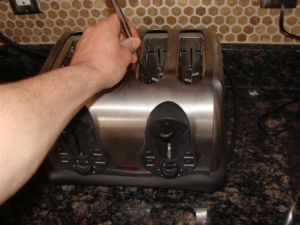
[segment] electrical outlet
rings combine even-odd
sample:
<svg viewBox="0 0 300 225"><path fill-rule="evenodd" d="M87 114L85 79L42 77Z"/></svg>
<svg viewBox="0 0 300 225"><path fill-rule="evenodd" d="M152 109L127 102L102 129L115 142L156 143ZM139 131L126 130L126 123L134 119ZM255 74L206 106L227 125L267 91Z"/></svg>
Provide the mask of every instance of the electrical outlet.
<svg viewBox="0 0 300 225"><path fill-rule="evenodd" d="M263 8L281 8L281 4L282 0L261 0L261 2L260 7ZM286 0L286 8L296 8L297 4L297 0Z"/></svg>
<svg viewBox="0 0 300 225"><path fill-rule="evenodd" d="M15 15L30 14L42 13L40 4L39 0L9 0L10 3Z"/></svg>

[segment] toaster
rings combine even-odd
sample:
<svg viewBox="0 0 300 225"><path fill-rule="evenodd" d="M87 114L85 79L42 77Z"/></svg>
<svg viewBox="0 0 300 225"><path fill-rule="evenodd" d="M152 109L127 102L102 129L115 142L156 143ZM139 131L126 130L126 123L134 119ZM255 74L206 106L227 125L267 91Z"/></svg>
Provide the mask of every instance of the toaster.
<svg viewBox="0 0 300 225"><path fill-rule="evenodd" d="M210 192L218 190L224 186L226 181L228 158L224 111L223 65L220 45L215 34L207 28L183 30L178 29L160 30L138 30L142 42L139 54L144 65L142 69L138 64L129 67L125 76L116 86L102 91L90 99L65 128L47 156L48 169L47 174L51 182L55 184L104 185L119 185L182 189ZM82 33L78 32L71 32L63 34L54 47L43 67L41 73L69 65L76 48L76 44Z"/></svg>

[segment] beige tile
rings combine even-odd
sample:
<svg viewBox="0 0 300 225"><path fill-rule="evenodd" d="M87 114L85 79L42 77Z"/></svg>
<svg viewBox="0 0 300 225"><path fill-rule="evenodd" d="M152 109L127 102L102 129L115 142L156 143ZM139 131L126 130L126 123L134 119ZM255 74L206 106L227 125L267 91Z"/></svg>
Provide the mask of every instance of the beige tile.
<svg viewBox="0 0 300 225"><path fill-rule="evenodd" d="M83 2L83 6L88 9L92 8L93 6L93 4L91 0L84 0Z"/></svg>
<svg viewBox="0 0 300 225"><path fill-rule="evenodd" d="M212 5L212 0L202 0L202 4L206 5L207 6Z"/></svg>
<svg viewBox="0 0 300 225"><path fill-rule="evenodd" d="M203 16L202 23L203 23L207 25L211 23L212 23L212 17L210 16L205 16L204 18Z"/></svg>
<svg viewBox="0 0 300 225"><path fill-rule="evenodd" d="M50 3L50 7L54 10L56 10L60 9L60 4L56 1L51 1Z"/></svg>
<svg viewBox="0 0 300 225"><path fill-rule="evenodd" d="M190 18L190 22L194 25L196 25L200 23L200 18L197 16L193 16Z"/></svg>
<svg viewBox="0 0 300 225"><path fill-rule="evenodd" d="M153 5L157 7L159 7L163 5L163 0L153 0ZM137 0L136 2L138 2Z"/></svg>
<svg viewBox="0 0 300 225"><path fill-rule="evenodd" d="M233 8L233 13L235 16L239 16L243 14L243 8L239 6Z"/></svg>
<svg viewBox="0 0 300 225"><path fill-rule="evenodd" d="M172 10L172 15L177 16L181 15L181 8L177 7L176 7L172 8L171 12Z"/></svg>
<svg viewBox="0 0 300 225"><path fill-rule="evenodd" d="M230 26L224 25L220 26L220 30L219 28L220 33L224 34L228 34L230 30L229 27Z"/></svg>
<svg viewBox="0 0 300 225"><path fill-rule="evenodd" d="M249 41L253 43L255 43L259 41L259 35L255 34L251 34L250 36L249 34Z"/></svg>
<svg viewBox="0 0 300 225"><path fill-rule="evenodd" d="M237 35L237 41L241 42L245 42L247 39L247 35L243 33L241 33Z"/></svg>
<svg viewBox="0 0 300 225"><path fill-rule="evenodd" d="M229 25L234 25L235 24L237 19L236 18L235 16L229 16L227 17L226 18L226 23Z"/></svg>
<svg viewBox="0 0 300 225"><path fill-rule="evenodd" d="M119 0L119 4L123 9L126 15L137 28L153 29L188 28L196 28L207 27L217 34L220 41L224 43L261 43L300 44L300 42L284 36L280 31L278 26L280 9L261 9L259 5L261 0ZM114 11L110 0L56 0L50 1L46 1L41 1L41 6L44 13L34 15L14 15L8 1L0 1L0 28L11 39L24 44L31 43L55 43L63 32L69 31L84 30L87 26L94 25L107 17ZM285 28L289 31L299 35L300 31L300 25L299 21L300 13L300 1L298 1L297 9L286 9L285 18Z"/></svg>
<svg viewBox="0 0 300 225"><path fill-rule="evenodd" d="M159 16L155 18L155 23L160 26L164 24L165 22L165 21L164 17Z"/></svg>
<svg viewBox="0 0 300 225"><path fill-rule="evenodd" d="M25 23L23 21L19 20L18 20L15 22L17 27L22 28L26 27L25 26Z"/></svg>
<svg viewBox="0 0 300 225"><path fill-rule="evenodd" d="M273 25L268 27L267 28L267 33L270 34L274 34L278 32L278 27Z"/></svg>
<svg viewBox="0 0 300 225"><path fill-rule="evenodd" d="M250 0L239 0L239 2L238 2L240 6L244 7L249 5L250 4Z"/></svg>
<svg viewBox="0 0 300 225"><path fill-rule="evenodd" d="M228 7L222 7L220 10L220 14L224 16L227 16L231 14L231 9Z"/></svg>
<svg viewBox="0 0 300 225"><path fill-rule="evenodd" d="M185 16L180 16L178 20L178 23L182 25L186 25L188 22L188 18ZM181 28L181 27L182 26L178 27Z"/></svg>
<svg viewBox="0 0 300 225"><path fill-rule="evenodd" d="M212 16L214 16L218 14L219 13L219 9L217 7L213 6L214 7L210 7L208 10L208 14Z"/></svg>
<svg viewBox="0 0 300 225"><path fill-rule="evenodd" d="M250 24L255 26L259 24L260 22L260 20L261 18L257 16L254 16L250 18Z"/></svg>
<svg viewBox="0 0 300 225"><path fill-rule="evenodd" d="M202 7L198 7L196 10L196 14L200 16L202 16L206 15L206 8Z"/></svg>
<svg viewBox="0 0 300 225"><path fill-rule="evenodd" d="M252 34L254 30L253 26L249 25L248 25L243 28L243 32L247 34Z"/></svg>
<svg viewBox="0 0 300 225"><path fill-rule="evenodd" d="M71 9L71 5L69 1L62 1L61 3L61 7L66 10L70 10ZM44 1L40 2L43 3L43 2ZM44 10L43 6L42 7Z"/></svg>
<svg viewBox="0 0 300 225"><path fill-rule="evenodd" d="M83 9L81 10L80 11L80 16L84 18L89 18L90 16L90 14L88 10L87 9Z"/></svg>
<svg viewBox="0 0 300 225"><path fill-rule="evenodd" d="M36 44L40 42L41 41L39 36L32 36L31 38L34 44L35 43Z"/></svg>
<svg viewBox="0 0 300 225"><path fill-rule="evenodd" d="M225 41L230 42L234 42L235 40L235 35L231 34L227 34L226 36L225 34Z"/></svg>
<svg viewBox="0 0 300 225"><path fill-rule="evenodd" d="M153 7L150 7L147 11L150 16L154 16L153 17L158 15L158 9Z"/></svg>
<svg viewBox="0 0 300 225"><path fill-rule="evenodd" d="M167 17L167 22L169 25L173 25L177 22L175 17L174 16L171 16Z"/></svg>
<svg viewBox="0 0 300 225"><path fill-rule="evenodd" d="M81 1L77 0L73 0L72 4L73 8L77 9L81 9L82 8L82 4Z"/></svg>
<svg viewBox="0 0 300 225"><path fill-rule="evenodd" d="M220 25L224 24L224 17L222 16L218 16L214 18L214 22L216 25Z"/></svg>
<svg viewBox="0 0 300 225"><path fill-rule="evenodd" d="M189 6L185 8L184 9L183 13L184 11L184 15L190 16L194 14L194 8L193 8Z"/></svg>
<svg viewBox="0 0 300 225"><path fill-rule="evenodd" d="M214 0L215 5L220 6L221 6L225 4L225 0Z"/></svg>
<svg viewBox="0 0 300 225"><path fill-rule="evenodd" d="M15 27L15 23L14 22L9 20L9 21L6 22L6 27L10 28L14 28Z"/></svg>
<svg viewBox="0 0 300 225"><path fill-rule="evenodd" d="M145 16L143 19L143 23L146 25L149 25L153 23L153 18L149 16Z"/></svg>
<svg viewBox="0 0 300 225"><path fill-rule="evenodd" d="M232 27L231 30L233 34L237 34L241 33L242 29L240 26L235 25L235 26Z"/></svg>
<svg viewBox="0 0 300 225"><path fill-rule="evenodd" d="M170 7L175 5L175 0L165 0L165 5Z"/></svg>

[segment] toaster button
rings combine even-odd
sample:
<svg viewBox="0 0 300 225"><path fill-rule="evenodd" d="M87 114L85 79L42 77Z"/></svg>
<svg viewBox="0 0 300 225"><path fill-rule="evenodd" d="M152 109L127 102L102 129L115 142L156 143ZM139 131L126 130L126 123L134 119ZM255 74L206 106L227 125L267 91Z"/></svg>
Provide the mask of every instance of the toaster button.
<svg viewBox="0 0 300 225"><path fill-rule="evenodd" d="M77 169L79 173L83 175L87 175L91 173L92 171L92 166L90 164L84 163L77 163Z"/></svg>
<svg viewBox="0 0 300 225"><path fill-rule="evenodd" d="M162 168L162 172L164 177L170 179L177 177L177 175L178 169L176 165L164 165Z"/></svg>
<svg viewBox="0 0 300 225"><path fill-rule="evenodd" d="M60 155L60 159L63 160L67 160L68 159L68 155L66 154L62 154L64 155Z"/></svg>
<svg viewBox="0 0 300 225"><path fill-rule="evenodd" d="M146 153L144 154L148 155L152 155L153 153L153 152L149 150L144 152Z"/></svg>
<svg viewBox="0 0 300 225"><path fill-rule="evenodd" d="M146 159L146 163L149 164L151 164L155 161L152 159Z"/></svg>
<svg viewBox="0 0 300 225"><path fill-rule="evenodd" d="M100 153L102 151L98 148L94 148L93 151L95 153Z"/></svg>
<svg viewBox="0 0 300 225"><path fill-rule="evenodd" d="M57 146L56 149L57 152L62 152L63 150L63 148L59 146Z"/></svg>
<svg viewBox="0 0 300 225"><path fill-rule="evenodd" d="M171 167L172 168L166 167L164 167L163 171L168 175L173 175L177 170L176 166L175 168Z"/></svg>
<svg viewBox="0 0 300 225"><path fill-rule="evenodd" d="M188 156L192 156L194 154L192 152L188 151L184 153L186 154L184 155Z"/></svg>
<svg viewBox="0 0 300 225"><path fill-rule="evenodd" d="M96 157L95 160L96 163L99 162L103 161L103 157Z"/></svg>
<svg viewBox="0 0 300 225"><path fill-rule="evenodd" d="M187 159L183 162L186 164L192 164L193 162L193 160L189 159Z"/></svg>

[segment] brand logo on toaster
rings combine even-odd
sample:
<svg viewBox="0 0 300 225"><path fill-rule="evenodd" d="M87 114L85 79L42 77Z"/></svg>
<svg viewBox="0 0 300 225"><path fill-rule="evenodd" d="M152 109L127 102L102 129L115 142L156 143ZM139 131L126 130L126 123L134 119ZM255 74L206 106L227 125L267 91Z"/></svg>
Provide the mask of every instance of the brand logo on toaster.
<svg viewBox="0 0 300 225"><path fill-rule="evenodd" d="M121 169L132 170L136 170L140 168L135 164L129 164L121 163L118 165L114 167L117 169Z"/></svg>

